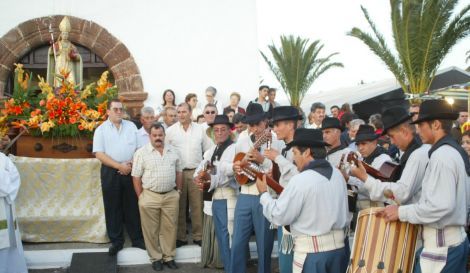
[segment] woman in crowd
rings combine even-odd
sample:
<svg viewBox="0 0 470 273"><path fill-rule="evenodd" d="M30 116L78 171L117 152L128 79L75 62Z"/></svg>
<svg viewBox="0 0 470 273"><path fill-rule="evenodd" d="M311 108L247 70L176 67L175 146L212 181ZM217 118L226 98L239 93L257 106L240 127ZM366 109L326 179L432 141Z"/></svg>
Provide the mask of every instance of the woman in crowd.
<svg viewBox="0 0 470 273"><path fill-rule="evenodd" d="M229 109L233 109L236 115L237 112L238 113L245 114L245 109L241 107L239 107L240 100L241 98L240 94L236 92L232 92L230 96L230 105L224 108L224 112L228 111Z"/></svg>
<svg viewBox="0 0 470 273"><path fill-rule="evenodd" d="M168 106L171 106L176 108L175 99L175 92L170 89L168 89L163 92L162 101L163 101L162 105L157 106L156 111L156 120L160 120L160 116L162 111Z"/></svg>

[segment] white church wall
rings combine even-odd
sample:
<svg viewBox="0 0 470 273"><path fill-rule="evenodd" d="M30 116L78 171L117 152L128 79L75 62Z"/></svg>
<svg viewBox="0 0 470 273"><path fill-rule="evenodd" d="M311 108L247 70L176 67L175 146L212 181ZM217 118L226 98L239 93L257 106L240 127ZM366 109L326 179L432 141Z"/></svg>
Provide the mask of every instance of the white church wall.
<svg viewBox="0 0 470 273"><path fill-rule="evenodd" d="M106 29L126 46L134 58L139 68L143 80L144 90L150 95L144 105L155 106L160 103L163 91L169 88L177 92L177 102L182 102L188 92L197 93L201 107L205 101L204 90L208 85L215 86L219 91L217 97L224 105L228 103L230 92L235 91L241 93L243 107L256 96L259 82L256 16L256 2L252 0L200 0L196 1L184 0L140 0L136 1L120 0L103 0L99 1L87 0L72 0L68 1L58 0L23 0L21 1L0 1L2 16L0 20L0 37L24 21L40 17L60 14L74 16L95 22Z"/></svg>

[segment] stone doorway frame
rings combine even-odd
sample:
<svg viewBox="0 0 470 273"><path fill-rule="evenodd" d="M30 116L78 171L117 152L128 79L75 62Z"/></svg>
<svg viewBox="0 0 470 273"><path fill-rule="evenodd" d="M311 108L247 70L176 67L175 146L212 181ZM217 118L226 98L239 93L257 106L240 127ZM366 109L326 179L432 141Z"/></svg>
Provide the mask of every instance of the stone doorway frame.
<svg viewBox="0 0 470 273"><path fill-rule="evenodd" d="M69 39L72 43L76 43L86 47L96 54L106 63L114 78L119 91L118 96L128 109L131 116L135 117L139 112L148 95L144 90L143 83L138 67L127 47L104 28L93 21L86 20L72 16L68 16L71 23L72 29L69 35ZM54 15L52 16L42 17L29 20L22 23L13 28L0 38L0 97L3 97L9 74L14 70L14 63L19 61L23 55L41 45L50 44L51 36L49 29L50 23L55 40L60 35L59 24L65 15Z"/></svg>

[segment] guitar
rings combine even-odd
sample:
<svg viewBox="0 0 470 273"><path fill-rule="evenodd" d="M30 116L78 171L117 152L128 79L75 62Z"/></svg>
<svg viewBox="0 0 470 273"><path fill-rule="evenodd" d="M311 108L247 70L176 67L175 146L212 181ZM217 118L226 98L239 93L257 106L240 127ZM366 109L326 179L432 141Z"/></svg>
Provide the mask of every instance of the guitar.
<svg viewBox="0 0 470 273"><path fill-rule="evenodd" d="M210 189L211 182L210 178L210 174L214 167L211 163L210 161L206 161L203 166L203 169L199 172L198 177L202 182L203 200L206 201L211 201L212 199L213 191L211 192L207 191Z"/></svg>
<svg viewBox="0 0 470 273"><path fill-rule="evenodd" d="M395 175L399 169L400 165L397 164L392 162L388 162L388 161L382 164L382 165L378 170L363 161L361 161L361 162L365 169L367 173L373 177L382 181L386 181L393 182L392 180L394 179ZM350 152L347 157L347 162L352 163L354 163L357 167L359 160L357 154L353 152Z"/></svg>
<svg viewBox="0 0 470 273"><path fill-rule="evenodd" d="M356 206L358 194L356 190L355 192L355 187L351 185L347 184L347 190L348 206L349 212L353 213L356 212ZM344 153L341 157L341 159L338 167L339 169L348 173L348 167L346 163L344 162L345 156L345 154Z"/></svg>
<svg viewBox="0 0 470 273"><path fill-rule="evenodd" d="M252 150L257 149L260 147L264 144L272 140L272 136L271 131L267 128L256 141L253 145L253 146ZM243 185L247 183L251 180L251 181L255 179L250 178L254 176L247 176L248 173L243 170L243 167L241 173L236 173L235 176L236 181L241 185ZM240 152L235 155L233 162L239 161L243 163L244 162L249 162L246 153ZM253 162L250 162L252 167L257 169L255 170L260 171L259 165Z"/></svg>
<svg viewBox="0 0 470 273"><path fill-rule="evenodd" d="M262 172L257 165L251 162L247 161L242 161L241 167L248 179L253 180L259 179L262 180L265 173ZM275 191L278 195L282 192L284 188L277 182L272 178L270 176L266 175L266 181L268 186Z"/></svg>

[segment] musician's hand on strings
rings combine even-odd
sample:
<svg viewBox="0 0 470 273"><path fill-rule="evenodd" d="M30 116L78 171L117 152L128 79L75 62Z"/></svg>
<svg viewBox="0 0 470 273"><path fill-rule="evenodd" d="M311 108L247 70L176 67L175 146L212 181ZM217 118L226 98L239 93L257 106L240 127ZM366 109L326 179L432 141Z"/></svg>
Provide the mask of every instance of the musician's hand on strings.
<svg viewBox="0 0 470 273"><path fill-rule="evenodd" d="M232 167L234 172L234 173L239 174L240 174L242 169L241 168L241 162L239 161L235 161L237 162L234 162Z"/></svg>
<svg viewBox="0 0 470 273"><path fill-rule="evenodd" d="M247 153L248 156L248 160L253 161L259 164L262 164L264 160L263 154L262 156L257 150L252 150Z"/></svg>
<svg viewBox="0 0 470 273"><path fill-rule="evenodd" d="M345 169L343 168L339 168L340 171L344 178L346 182L348 181L350 176L349 175Z"/></svg>
<svg viewBox="0 0 470 273"><path fill-rule="evenodd" d="M394 205L390 205L388 206L380 212L380 215L385 218L386 222L390 222L399 220L398 210L398 206Z"/></svg>
<svg viewBox="0 0 470 273"><path fill-rule="evenodd" d="M193 181L198 187L201 192L203 189L203 183L199 175L195 177Z"/></svg>
<svg viewBox="0 0 470 273"><path fill-rule="evenodd" d="M264 152L264 156L269 159L273 161L275 160L275 159L279 154L280 153L276 150L271 148L272 149L266 149Z"/></svg>
<svg viewBox="0 0 470 273"><path fill-rule="evenodd" d="M264 173L262 181L261 179L257 178L256 185L259 193L261 194L267 191L267 187L266 176Z"/></svg>
<svg viewBox="0 0 470 273"><path fill-rule="evenodd" d="M351 175L358 178L359 179L363 182L367 181L368 175L361 161L358 161L358 165L351 165L350 172Z"/></svg>

